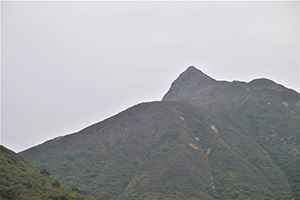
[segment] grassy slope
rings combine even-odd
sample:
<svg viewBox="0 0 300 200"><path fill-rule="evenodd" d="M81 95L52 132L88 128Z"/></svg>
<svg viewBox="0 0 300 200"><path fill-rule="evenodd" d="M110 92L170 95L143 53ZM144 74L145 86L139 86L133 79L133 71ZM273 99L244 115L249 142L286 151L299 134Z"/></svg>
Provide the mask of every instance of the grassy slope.
<svg viewBox="0 0 300 200"><path fill-rule="evenodd" d="M55 180L47 175L41 174L39 170L23 158L11 151L2 146L0 146L1 151L0 156L0 172L1 176L0 181L0 199L10 200L17 199L31 200L50 199L56 200L77 199L90 199L92 198L85 197L77 192L72 190L61 184L59 184L59 181Z"/></svg>

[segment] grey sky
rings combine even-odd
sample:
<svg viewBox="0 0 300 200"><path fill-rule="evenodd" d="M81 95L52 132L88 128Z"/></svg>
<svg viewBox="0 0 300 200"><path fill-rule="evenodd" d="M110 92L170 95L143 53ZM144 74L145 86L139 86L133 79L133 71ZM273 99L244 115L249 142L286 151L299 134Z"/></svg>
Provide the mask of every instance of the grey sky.
<svg viewBox="0 0 300 200"><path fill-rule="evenodd" d="M138 103L161 100L171 84L189 65L193 65L216 80L238 80L247 82L253 79L264 77L275 81L299 92L299 2L240 2L236 1L222 2L209 2L205 1L193 2L2 2L1 8L2 38L1 111L2 115L1 144L17 152L26 149L58 136L73 133L122 111Z"/></svg>

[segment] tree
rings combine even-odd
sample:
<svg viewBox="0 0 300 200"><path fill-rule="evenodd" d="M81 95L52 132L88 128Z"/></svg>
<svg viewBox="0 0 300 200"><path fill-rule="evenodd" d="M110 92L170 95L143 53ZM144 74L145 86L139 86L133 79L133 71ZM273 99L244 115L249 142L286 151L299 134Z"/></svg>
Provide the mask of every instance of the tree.
<svg viewBox="0 0 300 200"><path fill-rule="evenodd" d="M43 169L39 172L44 175L49 176L50 174L47 169L43 168L45 169Z"/></svg>
<svg viewBox="0 0 300 200"><path fill-rule="evenodd" d="M55 180L52 184L53 187L55 188L59 188L60 186L60 182L57 180Z"/></svg>

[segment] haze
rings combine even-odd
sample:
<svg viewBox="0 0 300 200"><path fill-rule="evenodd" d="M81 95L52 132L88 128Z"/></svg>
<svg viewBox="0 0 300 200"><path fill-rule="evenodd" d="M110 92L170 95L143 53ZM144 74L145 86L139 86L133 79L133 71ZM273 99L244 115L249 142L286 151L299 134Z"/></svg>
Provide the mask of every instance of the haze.
<svg viewBox="0 0 300 200"><path fill-rule="evenodd" d="M248 82L256 78L267 78L299 92L299 1L287 2L280 1L264 2L211 2L207 1L191 2L10 2L1 1L2 40L1 105L1 144L14 151L19 152L53 138L75 132L118 113L138 103L152 101L159 101L168 90L171 84L189 65L193 65L216 80L236 80Z"/></svg>

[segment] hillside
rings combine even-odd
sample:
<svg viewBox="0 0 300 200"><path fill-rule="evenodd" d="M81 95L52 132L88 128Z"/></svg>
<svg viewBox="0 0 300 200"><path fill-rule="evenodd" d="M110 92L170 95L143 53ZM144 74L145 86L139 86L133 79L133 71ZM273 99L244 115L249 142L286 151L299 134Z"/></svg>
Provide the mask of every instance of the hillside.
<svg viewBox="0 0 300 200"><path fill-rule="evenodd" d="M55 139L21 153L26 158L42 168L46 167L55 176L71 187L74 183L95 197L97 195L109 199L151 199L156 198L187 199L191 198L202 199L221 199L225 196L232 198L253 198L283 196L290 195L290 188L283 174L271 159L269 154L261 149L256 143L237 132L230 126L206 110L185 103L167 102L141 103L111 118L87 128L75 134ZM232 137L236 139L232 145Z"/></svg>
<svg viewBox="0 0 300 200"><path fill-rule="evenodd" d="M191 65L187 70L180 75L172 84L170 89L163 98L163 101L181 101L188 102L212 111L228 123L234 126L239 132L255 141L265 150L271 155L271 159L279 166L287 178L292 188L294 196L300 197L300 145L299 141L300 131L299 111L300 105L299 93L267 79L257 79L248 83L235 81L231 82L217 81L210 78L201 71Z"/></svg>
<svg viewBox="0 0 300 200"><path fill-rule="evenodd" d="M70 189L63 185L57 180L50 177L46 170L39 170L23 158L11 151L0 145L0 170L1 174L0 183L0 199L7 200L23 199L24 200L38 200L43 199L56 200L79 199L84 200L93 199L84 196L80 194L80 190L77 188Z"/></svg>
<svg viewBox="0 0 300 200"><path fill-rule="evenodd" d="M47 168L53 176L70 187L77 187L83 189L84 193L94 196L102 196L106 199L265 199L290 199L294 197L299 198L299 149L299 94L270 80L260 79L247 83L236 81L232 82L220 81L215 80L194 67L190 67L172 83L170 89L161 102L151 102L138 104L112 117L84 129L76 133L58 137L20 153L20 155L40 168Z"/></svg>

